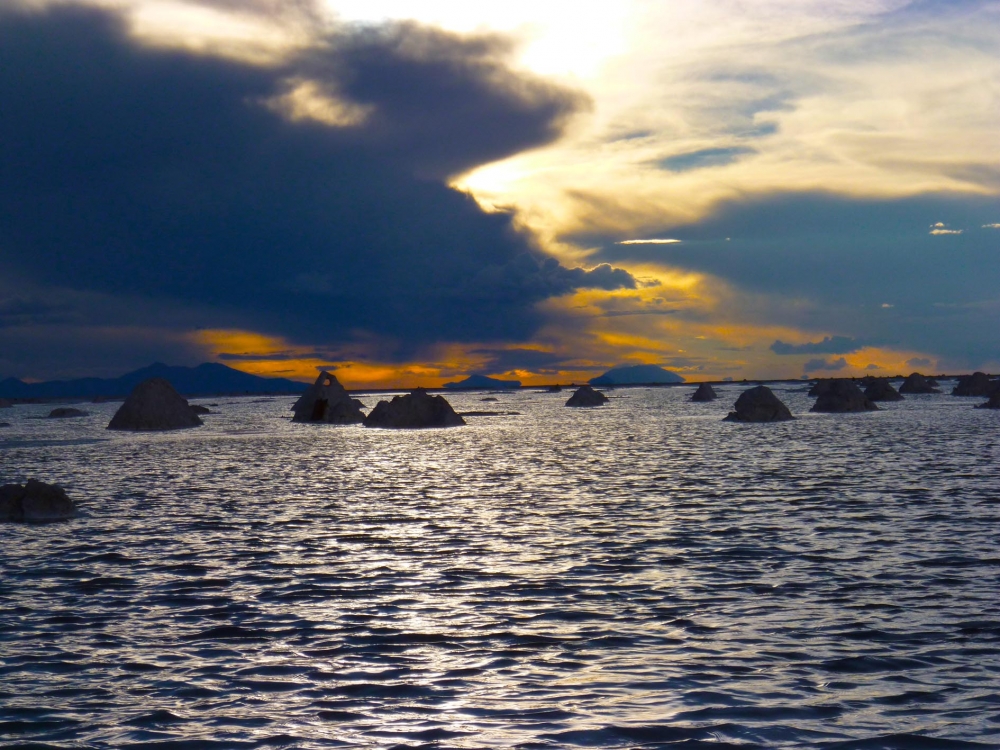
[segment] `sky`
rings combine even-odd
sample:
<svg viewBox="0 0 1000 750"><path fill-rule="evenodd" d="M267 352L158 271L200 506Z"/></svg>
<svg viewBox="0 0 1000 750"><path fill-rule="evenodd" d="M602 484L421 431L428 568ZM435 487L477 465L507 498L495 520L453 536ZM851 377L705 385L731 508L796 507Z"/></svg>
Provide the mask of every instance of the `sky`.
<svg viewBox="0 0 1000 750"><path fill-rule="evenodd" d="M691 380L821 377L1000 369L1000 3L959 0L715 0L473 3L444 0L103 0L68 2L1 0L0 19L0 376L35 380L120 374L158 360L181 365L214 360L256 374L308 379L329 368L349 387L437 386L475 372L540 384L585 379L616 365L659 364Z"/></svg>

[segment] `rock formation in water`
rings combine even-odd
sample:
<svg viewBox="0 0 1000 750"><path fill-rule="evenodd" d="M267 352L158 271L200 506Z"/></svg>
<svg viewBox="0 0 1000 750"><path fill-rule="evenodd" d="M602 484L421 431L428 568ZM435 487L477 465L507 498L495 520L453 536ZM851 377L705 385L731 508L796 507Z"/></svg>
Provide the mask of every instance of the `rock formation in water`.
<svg viewBox="0 0 1000 750"><path fill-rule="evenodd" d="M882 378L871 378L865 389L864 394L867 398L874 402L900 401L904 398L891 384L888 379Z"/></svg>
<svg viewBox="0 0 1000 750"><path fill-rule="evenodd" d="M691 397L691 401L698 402L707 402L717 399L717 394L709 383L701 383Z"/></svg>
<svg viewBox="0 0 1000 750"><path fill-rule="evenodd" d="M1000 390L995 390L988 401L977 406L976 408L985 409L1000 409Z"/></svg>
<svg viewBox="0 0 1000 750"><path fill-rule="evenodd" d="M784 421L794 419L787 406L780 401L768 387L762 385L747 390L740 394L733 409L724 420L728 421L751 422L765 422Z"/></svg>
<svg viewBox="0 0 1000 750"><path fill-rule="evenodd" d="M567 400L565 406L572 407L591 407L600 406L610 401L604 394L594 389L589 385L583 385Z"/></svg>
<svg viewBox="0 0 1000 750"><path fill-rule="evenodd" d="M11 424L6 422L0 422L0 428L6 428L11 427Z"/></svg>
<svg viewBox="0 0 1000 750"><path fill-rule="evenodd" d="M440 395L430 395L421 387L406 395L393 397L391 401L380 401L364 420L363 426L369 428L412 429L453 427L465 425L465 421L454 410L448 401Z"/></svg>
<svg viewBox="0 0 1000 750"><path fill-rule="evenodd" d="M25 485L11 484L0 486L0 521L31 522L43 522L61 520L73 517L76 513L76 506L61 487L44 483L30 478Z"/></svg>
<svg viewBox="0 0 1000 750"><path fill-rule="evenodd" d="M961 396L990 397L995 391L1000 390L1000 381L991 380L987 374L977 371L971 375L959 376L957 385L952 389L952 395Z"/></svg>
<svg viewBox="0 0 1000 750"><path fill-rule="evenodd" d="M561 393L563 389L561 385L555 384L549 386L546 390L546 392L551 393Z"/></svg>
<svg viewBox="0 0 1000 750"><path fill-rule="evenodd" d="M365 417L359 406L359 402L352 399L333 374L323 370L312 386L300 397L292 407L294 412L293 421L303 423L354 424L364 421Z"/></svg>
<svg viewBox="0 0 1000 750"><path fill-rule="evenodd" d="M862 392L860 388L852 381L843 379L834 379L821 395L817 399L810 411L828 413L847 413L879 410L878 406Z"/></svg>
<svg viewBox="0 0 1000 750"><path fill-rule="evenodd" d="M61 407L54 409L49 413L48 418L71 418L87 416L90 414L89 413L75 408L67 407Z"/></svg>
<svg viewBox="0 0 1000 750"><path fill-rule="evenodd" d="M186 399L181 396L166 379L156 377L146 380L137 385L114 415L107 428L113 430L142 431L157 431L179 429L201 426L202 422L192 410Z"/></svg>
<svg viewBox="0 0 1000 750"><path fill-rule="evenodd" d="M899 389L899 394L925 394L940 393L940 391L936 386L936 382L933 382L921 374L914 372L907 377Z"/></svg>
<svg viewBox="0 0 1000 750"><path fill-rule="evenodd" d="M214 413L207 407L202 405L194 405L193 403L190 407L191 411L196 415L202 415Z"/></svg>
<svg viewBox="0 0 1000 750"><path fill-rule="evenodd" d="M818 397L827 392L832 381L829 379L821 379L813 382L809 390L807 395L814 397Z"/></svg>

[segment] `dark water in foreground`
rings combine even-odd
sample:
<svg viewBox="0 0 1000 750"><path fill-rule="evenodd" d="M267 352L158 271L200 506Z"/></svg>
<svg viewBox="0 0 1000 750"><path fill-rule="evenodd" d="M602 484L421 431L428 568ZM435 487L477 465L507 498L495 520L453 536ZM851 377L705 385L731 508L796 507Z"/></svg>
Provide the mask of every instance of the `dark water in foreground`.
<svg viewBox="0 0 1000 750"><path fill-rule="evenodd" d="M14 426L0 430L0 482L35 477L64 484L84 509L79 519L46 527L0 525L0 746L213 748L420 747L436 748L749 747L938 748L1000 746L1000 413L973 409L976 399L920 395L868 415L809 415L806 395L778 391L801 419L781 425L736 425L720 421L741 388L731 386L714 405L689 404L690 388L618 390L607 408L573 410L561 406L568 394L506 393L486 405L480 393L449 396L458 409L516 410L520 416L470 418L470 427L442 431L402 432L294 425L286 419L291 398L222 400L202 429L169 434L113 434L103 430L116 404L86 405L95 416L59 422L27 418L52 407L18 406L0 415Z"/></svg>

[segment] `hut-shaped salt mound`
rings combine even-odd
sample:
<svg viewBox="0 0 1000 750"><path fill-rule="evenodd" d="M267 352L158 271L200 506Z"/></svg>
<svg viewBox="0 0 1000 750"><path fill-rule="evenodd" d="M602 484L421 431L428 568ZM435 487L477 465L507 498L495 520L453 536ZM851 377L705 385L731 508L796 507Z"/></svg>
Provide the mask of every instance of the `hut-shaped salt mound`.
<svg viewBox="0 0 1000 750"><path fill-rule="evenodd" d="M811 410L815 412L838 413L848 413L878 410L878 406L866 396L856 384L849 380L838 379L830 381L830 384L818 398Z"/></svg>
<svg viewBox="0 0 1000 750"><path fill-rule="evenodd" d="M991 381L988 375L982 372L977 371L971 375L959 376L957 385L952 389L952 395L961 396L990 397L995 391L1000 390L1000 381Z"/></svg>
<svg viewBox="0 0 1000 750"><path fill-rule="evenodd" d="M770 389L762 385L747 390L740 394L735 404L734 410L728 414L724 421L755 422L765 422L784 421L794 419L788 407L778 399Z"/></svg>
<svg viewBox="0 0 1000 750"><path fill-rule="evenodd" d="M709 402L716 399L717 395L711 385L707 383L701 383L691 397L691 401L698 402Z"/></svg>
<svg viewBox="0 0 1000 750"><path fill-rule="evenodd" d="M595 390L589 385L584 385L579 388L567 401L565 405L571 407L588 407L601 406L610 400L602 393Z"/></svg>
<svg viewBox="0 0 1000 750"><path fill-rule="evenodd" d="M993 393L988 401L977 406L976 408L987 409L995 409L1000 410L1000 390L998 390Z"/></svg>
<svg viewBox="0 0 1000 750"><path fill-rule="evenodd" d="M112 430L155 431L181 429L202 426L202 421L191 409L186 399L179 395L170 383L162 378L152 378L141 382L135 387L115 414L107 428Z"/></svg>
<svg viewBox="0 0 1000 750"><path fill-rule="evenodd" d="M914 372L909 375L899 389L899 394L924 394L941 393L935 380L929 379L921 374Z"/></svg>
<svg viewBox="0 0 1000 750"><path fill-rule="evenodd" d="M323 370L312 386L293 405L293 422L308 423L352 424L363 422L365 417L357 401L352 399L333 374Z"/></svg>
<svg viewBox="0 0 1000 750"><path fill-rule="evenodd" d="M380 401L364 420L363 426L373 428L409 429L438 428L461 426L466 424L462 417L456 413L448 401L440 395L432 396L423 389L419 388L406 395L393 397L391 401Z"/></svg>
<svg viewBox="0 0 1000 750"><path fill-rule="evenodd" d="M886 378L872 378L865 389L864 394L868 399L874 402L900 401L904 398L891 384Z"/></svg>
<svg viewBox="0 0 1000 750"><path fill-rule="evenodd" d="M30 478L25 485L11 484L0 486L0 521L7 521L37 523L67 519L76 515L76 506L61 487L44 483Z"/></svg>

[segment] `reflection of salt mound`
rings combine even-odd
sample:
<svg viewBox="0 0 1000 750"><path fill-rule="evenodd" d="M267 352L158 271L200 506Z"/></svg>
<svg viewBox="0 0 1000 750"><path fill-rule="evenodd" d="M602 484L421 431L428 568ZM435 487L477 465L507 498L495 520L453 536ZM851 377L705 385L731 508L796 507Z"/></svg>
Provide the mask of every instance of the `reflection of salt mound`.
<svg viewBox="0 0 1000 750"><path fill-rule="evenodd" d="M769 422L790 420L794 418L785 404L778 399L768 387L762 385L747 390L741 393L735 404L734 409L724 420L728 421L751 422Z"/></svg>
<svg viewBox="0 0 1000 750"><path fill-rule="evenodd" d="M717 394L709 383L701 383L690 399L695 402L707 402L717 399Z"/></svg>
<svg viewBox="0 0 1000 750"><path fill-rule="evenodd" d="M390 401L380 401L364 420L363 427L402 429L438 428L461 426L466 424L462 417L458 415L444 397L430 395L423 389L419 388L404 396L396 396Z"/></svg>
<svg viewBox="0 0 1000 750"><path fill-rule="evenodd" d="M0 521L33 522L41 522L61 520L73 517L76 513L75 505L62 488L56 485L50 485L30 478L25 485L11 484L0 486Z"/></svg>
<svg viewBox="0 0 1000 750"><path fill-rule="evenodd" d="M352 399L333 374L323 371L312 386L297 400L293 407L294 413L293 422L344 424L361 423L365 416L359 407L359 402Z"/></svg>
<svg viewBox="0 0 1000 750"><path fill-rule="evenodd" d="M571 407L590 407L601 406L610 400L602 393L595 390L589 385L584 385L579 388L567 401L565 405Z"/></svg>
<svg viewBox="0 0 1000 750"><path fill-rule="evenodd" d="M840 413L848 413L878 410L878 406L867 397L856 384L848 380L839 379L830 381L830 384L818 398L811 410L815 412Z"/></svg>
<svg viewBox="0 0 1000 750"><path fill-rule="evenodd" d="M115 414L107 428L112 430L153 431L180 429L201 426L202 422L192 411L186 399L179 395L170 383L162 378L151 378L140 383L135 387Z"/></svg>

